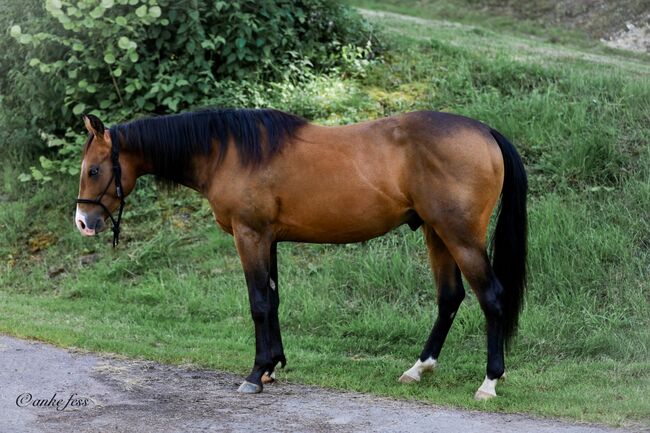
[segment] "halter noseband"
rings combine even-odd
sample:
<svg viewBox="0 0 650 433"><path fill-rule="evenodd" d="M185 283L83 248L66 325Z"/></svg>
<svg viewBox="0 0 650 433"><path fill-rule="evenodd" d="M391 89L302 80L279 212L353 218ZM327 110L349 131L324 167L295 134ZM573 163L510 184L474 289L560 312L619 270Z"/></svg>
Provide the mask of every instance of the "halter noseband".
<svg viewBox="0 0 650 433"><path fill-rule="evenodd" d="M92 204L100 206L108 215L112 223L113 239L113 247L117 246L119 242L120 224L125 201L121 181L121 167L119 163L119 148L115 141L113 141L111 150L112 172L112 176L108 183L101 194L97 199L88 199L78 198L76 201L77 204ZM114 179L116 194L120 201L120 204L117 219L114 218L112 214L108 209L101 201L111 184Z"/></svg>

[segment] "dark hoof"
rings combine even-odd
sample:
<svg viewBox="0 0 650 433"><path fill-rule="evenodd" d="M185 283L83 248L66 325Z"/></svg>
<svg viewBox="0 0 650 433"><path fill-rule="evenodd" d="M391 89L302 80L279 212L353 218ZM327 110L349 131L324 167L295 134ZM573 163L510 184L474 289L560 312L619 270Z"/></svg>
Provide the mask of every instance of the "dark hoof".
<svg viewBox="0 0 650 433"><path fill-rule="evenodd" d="M261 393L262 391L262 385L258 385L247 381L244 381L240 386L238 389L239 394L240 393L247 394L252 394Z"/></svg>

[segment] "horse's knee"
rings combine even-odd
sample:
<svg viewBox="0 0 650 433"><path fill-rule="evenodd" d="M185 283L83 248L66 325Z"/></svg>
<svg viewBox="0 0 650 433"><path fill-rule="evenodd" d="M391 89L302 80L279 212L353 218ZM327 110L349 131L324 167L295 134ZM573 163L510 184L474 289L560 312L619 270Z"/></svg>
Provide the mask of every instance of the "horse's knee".
<svg viewBox="0 0 650 433"><path fill-rule="evenodd" d="M269 314L271 310L270 302L266 301L257 300L252 303L250 311L253 321L258 322L263 322L268 319Z"/></svg>

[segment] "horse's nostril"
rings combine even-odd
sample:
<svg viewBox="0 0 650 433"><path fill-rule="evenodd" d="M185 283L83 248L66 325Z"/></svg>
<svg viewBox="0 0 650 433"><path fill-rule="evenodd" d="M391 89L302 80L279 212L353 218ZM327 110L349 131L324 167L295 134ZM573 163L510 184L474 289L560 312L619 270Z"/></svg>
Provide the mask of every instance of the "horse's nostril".
<svg viewBox="0 0 650 433"><path fill-rule="evenodd" d="M80 226L82 230L86 228L86 226L83 221L84 220L79 219L81 220L78 220Z"/></svg>

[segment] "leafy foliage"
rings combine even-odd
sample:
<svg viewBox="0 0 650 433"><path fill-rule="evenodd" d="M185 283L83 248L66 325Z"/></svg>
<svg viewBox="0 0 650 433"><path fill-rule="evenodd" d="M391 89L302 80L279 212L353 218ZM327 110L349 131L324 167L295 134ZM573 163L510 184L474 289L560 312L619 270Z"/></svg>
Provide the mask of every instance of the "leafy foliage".
<svg viewBox="0 0 650 433"><path fill-rule="evenodd" d="M3 111L11 111L13 119L23 116L29 119L29 125L41 134L53 134L65 141L45 140L54 149L58 159L65 160L75 142L66 126L77 124L76 119L82 112L90 112L111 121L122 121L134 117L134 113L170 113L198 106L249 105L245 86L272 81L298 81L311 73L337 70L344 73L354 73L363 68L363 60L372 55L373 38L369 27L355 12L333 0L307 0L231 1L197 0L182 2L167 0L47 0L44 5L34 0L23 6L27 11L15 4L8 8L10 18L1 20L12 39L11 43L3 42L15 57L4 56L2 69L8 71L4 78L0 78L0 87L7 96L2 102ZM59 164L41 158L43 171L73 172L67 163ZM22 179L50 179L39 168Z"/></svg>

